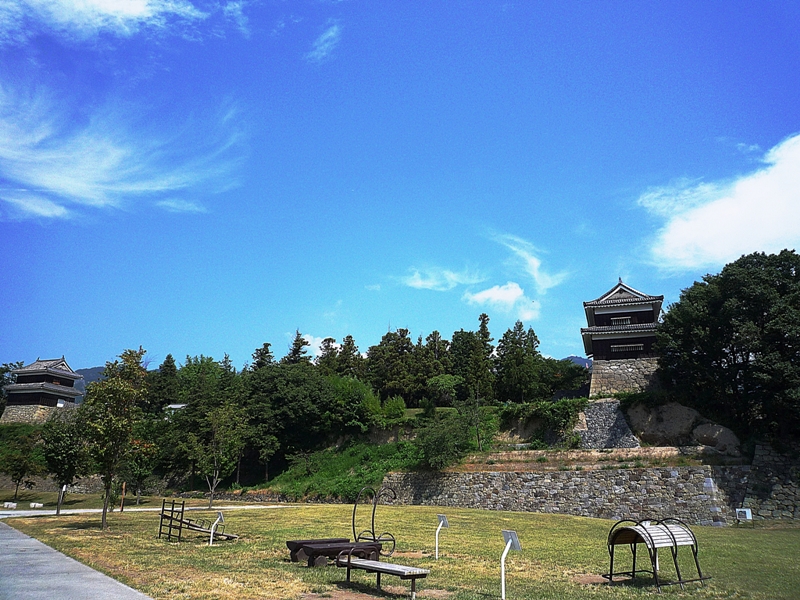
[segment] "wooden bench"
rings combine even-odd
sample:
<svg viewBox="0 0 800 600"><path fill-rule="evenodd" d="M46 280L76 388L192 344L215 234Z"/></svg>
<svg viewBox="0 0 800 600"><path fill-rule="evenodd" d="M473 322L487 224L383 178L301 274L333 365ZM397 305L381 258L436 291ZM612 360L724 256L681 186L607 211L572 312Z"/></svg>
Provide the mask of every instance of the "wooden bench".
<svg viewBox="0 0 800 600"><path fill-rule="evenodd" d="M396 576L403 580L411 580L411 598L414 600L416 593L416 580L427 577L430 572L429 570L413 567L385 562L354 557L351 552L343 551L336 557L336 565L347 569L346 581L350 582L351 569L359 569L367 572L376 574L376 585L378 590L381 590L381 575L384 574Z"/></svg>
<svg viewBox="0 0 800 600"><path fill-rule="evenodd" d="M302 547L307 544L343 543L348 543L350 538L323 538L321 539L295 540L290 540L286 541L286 545L290 552L290 561L295 562L305 561L308 559L308 555L302 550Z"/></svg>

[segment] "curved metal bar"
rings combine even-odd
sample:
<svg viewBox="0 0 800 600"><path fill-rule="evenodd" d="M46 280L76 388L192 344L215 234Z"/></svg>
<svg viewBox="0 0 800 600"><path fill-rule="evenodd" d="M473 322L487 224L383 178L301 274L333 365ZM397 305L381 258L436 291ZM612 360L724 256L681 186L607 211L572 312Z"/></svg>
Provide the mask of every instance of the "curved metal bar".
<svg viewBox="0 0 800 600"><path fill-rule="evenodd" d="M375 490L371 487L365 485L360 491L358 495L354 504L352 518L352 529L354 541L359 541L360 534L356 535L356 518L357 508L359 504L360 500L362 496L365 492L371 493L373 497L373 505L376 494ZM374 505L373 507L373 522L372 533L374 537Z"/></svg>

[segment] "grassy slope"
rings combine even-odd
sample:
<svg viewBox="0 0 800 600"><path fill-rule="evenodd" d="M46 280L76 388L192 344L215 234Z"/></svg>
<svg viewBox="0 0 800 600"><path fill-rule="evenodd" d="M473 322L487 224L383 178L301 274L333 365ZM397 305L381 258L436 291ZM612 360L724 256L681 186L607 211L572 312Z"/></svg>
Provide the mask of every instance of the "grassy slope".
<svg viewBox="0 0 800 600"><path fill-rule="evenodd" d="M178 544L157 540L158 517L151 513L114 513L108 533L99 531L99 515L12 520L8 523L158 599L216 599L297 598L307 592L334 593L344 579L343 570L331 567L314 569L288 562L287 539L350 535L351 507L339 505L307 505L273 509L234 511L226 515L227 531L241 535L242 539L209 548L200 536ZM524 551L510 553L507 563L507 593L510 598L552 598L567 599L604 598L622 599L651 597L653 589L645 579L635 585L585 585L575 582L576 575L604 573L609 567L605 542L611 521L564 516L427 507L379 507L376 526L379 530L392 532L398 540L398 555L393 560L432 569L428 579L419 581L420 590L448 590L456 600L499 598L499 558L504 548L500 528L517 529ZM795 599L800 585L800 529L696 528L702 569L714 578L704 587L694 584L682 593L678 587L665 588L665 597L777 599ZM440 535L440 561L432 560L437 511L447 513L451 527ZM354 575L355 589L374 594L374 576L361 573ZM408 584L387 576L383 584L399 594L407 593ZM369 510L364 510L358 530L368 526ZM662 556L663 575L670 576L666 556ZM691 573L688 562L682 560L685 573Z"/></svg>

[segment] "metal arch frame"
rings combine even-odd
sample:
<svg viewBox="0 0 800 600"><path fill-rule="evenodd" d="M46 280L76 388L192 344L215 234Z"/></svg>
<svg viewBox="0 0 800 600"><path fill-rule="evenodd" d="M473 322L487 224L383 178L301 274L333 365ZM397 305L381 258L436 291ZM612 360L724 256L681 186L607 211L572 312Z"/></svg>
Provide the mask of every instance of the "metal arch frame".
<svg viewBox="0 0 800 600"><path fill-rule="evenodd" d="M623 519L616 522L608 533L607 545L610 557L610 564L609 573L601 575L612 583L614 576L624 575L635 578L637 572L652 573L657 591L661 593L661 586L678 584L683 591L685 583L700 582L702 586L706 580L711 578L703 575L698 561L698 543L695 535L689 527L682 521L676 518L665 518L660 520L654 519L643 519L638 521L631 519ZM667 534L673 543L669 546L678 581L663 583L658 579L658 561L656 544L644 523L654 526L664 526L660 529ZM678 543L669 525L676 524L691 537L691 544L681 544L690 546L697 571L698 577L691 579L683 579L677 560L678 550ZM614 541L623 529L633 529L637 537L629 544L632 554L632 567L630 571L624 571L614 572L614 546L623 544L615 544ZM637 548L638 544L644 542L651 562L651 570L636 568ZM621 525L625 523L632 523L634 526ZM642 529L634 529L638 527Z"/></svg>
<svg viewBox="0 0 800 600"><path fill-rule="evenodd" d="M375 535L375 518L378 502L383 496L395 501L397 494L393 488L387 486L381 487L377 492L373 487L365 486L360 491L353 506L352 523L352 529L354 541L357 542L363 541L378 542L384 544L390 543L392 548L387 552L381 551L381 555L386 556L392 556L396 546L396 541L393 535L388 532L384 532L379 535ZM362 497L366 492L366 497L372 495L371 529L363 531L359 533L356 532L356 522L357 508Z"/></svg>

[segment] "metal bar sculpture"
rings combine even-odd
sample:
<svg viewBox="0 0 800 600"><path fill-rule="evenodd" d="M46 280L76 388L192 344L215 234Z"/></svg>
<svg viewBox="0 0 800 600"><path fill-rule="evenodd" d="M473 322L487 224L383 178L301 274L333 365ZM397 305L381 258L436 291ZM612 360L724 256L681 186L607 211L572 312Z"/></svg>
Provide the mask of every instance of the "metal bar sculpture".
<svg viewBox="0 0 800 600"><path fill-rule="evenodd" d="M661 592L661 586L679 584L684 590L684 583L700 582L702 586L703 581L711 578L702 575L698 558L698 544L695 536L686 524L674 517L660 520L647 519L638 521L623 519L614 524L609 533L607 542L610 559L609 573L602 576L613 582L613 576L629 576L634 578L638 572L652 573L657 590ZM658 548L669 548L677 576L677 581L665 583L659 580ZM693 555L698 577L693 579L683 579L678 562L678 546L689 546ZM632 553L632 566L630 571L614 571L615 546L628 544ZM636 568L637 550L638 544L644 544L650 559L652 569Z"/></svg>
<svg viewBox="0 0 800 600"><path fill-rule="evenodd" d="M391 556L394 551L396 543L394 536L388 532L384 532L376 536L375 520L376 510L379 500L385 497L394 500L397 496L396 491L390 487L381 487L377 492L371 487L367 486L361 489L354 504L352 518L352 529L355 542L369 541L367 542L379 542L384 545L380 555ZM356 532L356 521L357 509L363 495L366 498L372 497L372 503L371 526L369 530L365 530L359 533Z"/></svg>

